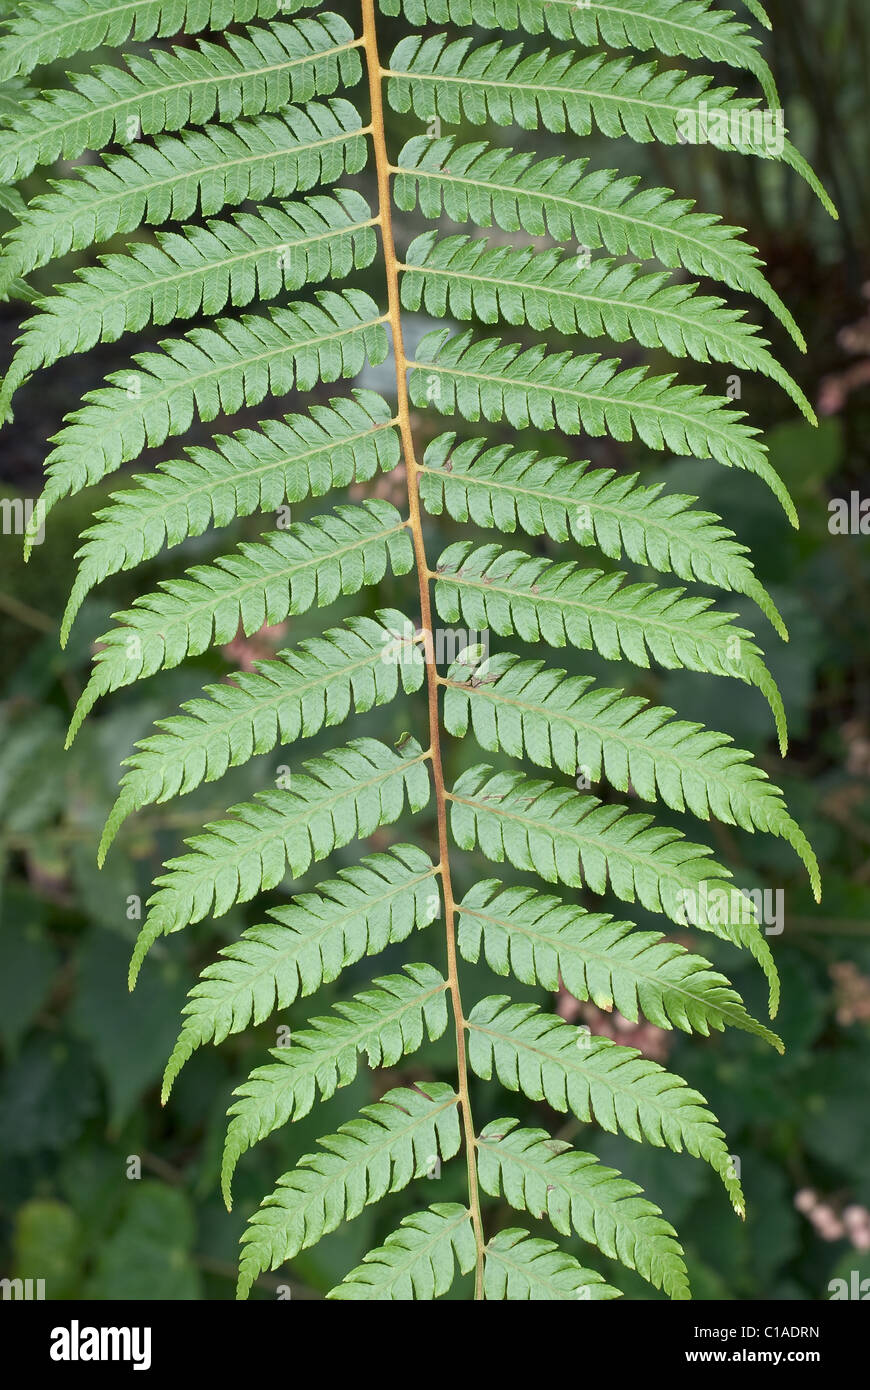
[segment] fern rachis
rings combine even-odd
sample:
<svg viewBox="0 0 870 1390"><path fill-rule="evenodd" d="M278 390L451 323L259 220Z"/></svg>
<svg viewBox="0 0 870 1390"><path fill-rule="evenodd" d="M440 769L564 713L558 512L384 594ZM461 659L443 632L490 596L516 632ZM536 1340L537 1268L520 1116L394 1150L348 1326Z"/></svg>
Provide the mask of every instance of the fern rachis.
<svg viewBox="0 0 870 1390"><path fill-rule="evenodd" d="M407 1214L328 1295L338 1301L444 1297L466 1275L477 1299L613 1299L620 1291L593 1265L602 1258L631 1269L673 1299L691 1296L683 1249L663 1212L599 1159L508 1115L476 1129L471 1102L485 1085L711 1165L740 1215L744 1200L716 1116L683 1078L610 1038L595 1038L541 1005L560 986L603 1010L710 1038L730 1027L780 1051L781 1038L752 1016L723 972L684 945L592 907L604 894L751 952L767 978L773 1015L780 993L774 955L751 903L707 846L667 822L669 813L780 837L803 862L818 897L817 860L777 786L727 737L644 695L573 673L575 655L737 679L765 694L785 751L785 713L779 692L745 621L692 585L752 600L784 638L785 624L736 536L694 497L561 453L579 436L706 458L763 479L796 525L796 509L755 428L716 391L620 359L621 344L764 375L814 421L806 396L728 290L759 300L803 347L801 334L742 233L665 190L590 164L581 151L586 134L678 144L680 111L701 101L741 131L758 104L682 65L704 60L751 74L772 105L776 85L749 26L703 0L619 0L586 9L561 0L382 0L379 9L404 28L387 61L374 0L310 17L302 0L60 0L46 24L34 0L0 34L0 73L10 76L108 45L116 59L24 103L0 135L0 179L91 150L97 156L21 206L0 250L0 291L70 253L99 257L36 299L2 383L2 414L30 377L63 358L153 327L172 333L87 395L52 441L43 506L46 511L200 426L256 407L259 418L122 481L85 532L61 638L106 579L253 517L298 504L304 513L142 592L102 638L69 738L101 698L291 618L288 646L229 682L211 683L135 745L98 849L101 862L128 819L286 747L291 780L229 807L163 865L132 955L131 980L158 939L272 894L269 906L201 972L164 1077L165 1099L187 1059L335 984L343 993L235 1090L221 1174L225 1197L247 1150L355 1081L362 1065L392 1068L452 1030L452 1071L388 1090L298 1160L251 1218L243 1241L239 1293L371 1205L463 1152L465 1196ZM437 638L445 622L487 632L521 647L442 661ZM560 135L559 155L520 152L471 138L482 123ZM550 1223L563 1240L589 1246L592 1265L522 1227L490 1224L490 1199ZM468 1003L461 961L538 991L539 1004L496 993ZM779 158L828 197L788 140L777 154L746 133L721 142L739 157ZM351 993L343 972L401 947L402 967ZM398 741L344 732L348 719L377 711L397 720ZM392 339L394 400L353 382L387 359ZM448 321L406 351L408 314ZM387 107L409 127L404 148L391 158ZM521 435L559 432L550 455ZM486 431L431 430L444 415ZM456 757L464 739L498 762ZM686 910L719 891L724 912ZM473 24L500 33L483 43L460 33ZM505 866L506 882L482 878L485 861ZM571 670L546 654L570 650ZM320 737L315 757L296 746Z"/></svg>

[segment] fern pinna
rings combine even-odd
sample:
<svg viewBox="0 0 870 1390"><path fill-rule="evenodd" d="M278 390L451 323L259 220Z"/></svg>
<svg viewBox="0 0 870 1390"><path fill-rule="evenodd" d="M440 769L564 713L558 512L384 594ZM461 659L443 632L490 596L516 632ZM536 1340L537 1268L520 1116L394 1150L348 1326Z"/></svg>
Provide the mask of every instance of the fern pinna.
<svg viewBox="0 0 870 1390"><path fill-rule="evenodd" d="M405 1075L296 1162L252 1216L243 1237L239 1292L440 1162L466 1167L465 1199L421 1203L328 1296L337 1299L433 1299L473 1272L475 1299L613 1299L619 1290L532 1224L589 1244L676 1300L690 1295L677 1232L634 1183L543 1127L521 1128L509 1092L588 1124L707 1161L740 1215L744 1196L721 1129L702 1096L664 1066L541 1005L559 986L607 1011L706 1036L730 1024L782 1049L721 973L672 937L690 924L752 954L766 976L773 1015L779 988L770 945L750 899L729 890L730 870L668 821L669 812L780 836L795 849L819 892L817 861L777 788L728 737L634 693L561 668L550 649L731 678L763 692L785 750L783 702L751 632L694 584L753 601L784 638L784 623L733 532L692 498L576 457L598 436L757 474L796 524L795 510L757 432L726 396L588 345L605 338L767 376L811 419L812 408L749 317L716 292L757 300L802 345L801 334L741 232L669 191L587 162L583 136L691 144L784 163L829 200L790 141L771 142L760 101L693 69L708 62L777 105L775 82L749 23L705 0L379 0L322 14L307 0L28 0L3 28L0 69L5 80L75 57L67 86L22 94L0 137L0 183L28 179L38 167L96 152L21 205L2 246L1 290L34 298L2 386L3 413L28 377L65 357L149 328L171 331L85 397L51 442L43 512L162 445L172 457L128 478L85 531L62 637L102 580L258 514L264 531L140 595L100 640L69 737L100 698L246 634L340 603L325 629L290 626L291 645L165 716L131 753L99 852L102 859L126 818L284 747L290 775L203 826L154 883L130 974L159 939L271 892L273 901L201 972L166 1072L165 1094L193 1051L251 1027L415 934L412 958L314 1017L237 1088L222 1163L225 1196L246 1150L355 1080L362 1060L387 1069L452 1029L454 1062ZM536 990L466 998L459 959ZM349 719L394 701L396 739L351 735ZM492 141L499 126L560 136L556 157ZM25 278L72 252L86 260L49 293L23 289ZM595 909L602 894L668 920L661 934ZM446 624L507 640L498 650L442 651ZM387 360L392 343L393 388L340 387ZM286 526L267 515L314 499L323 506ZM407 315L437 322L411 349ZM659 583L620 570L620 563L667 576ZM467 537L433 549L446 525ZM525 1213L526 1226L505 1223L506 1205ZM476 1128L471 1095L492 1118ZM661 819L627 804L661 803ZM260 417L232 428L243 407ZM224 430L199 443L208 421Z"/></svg>

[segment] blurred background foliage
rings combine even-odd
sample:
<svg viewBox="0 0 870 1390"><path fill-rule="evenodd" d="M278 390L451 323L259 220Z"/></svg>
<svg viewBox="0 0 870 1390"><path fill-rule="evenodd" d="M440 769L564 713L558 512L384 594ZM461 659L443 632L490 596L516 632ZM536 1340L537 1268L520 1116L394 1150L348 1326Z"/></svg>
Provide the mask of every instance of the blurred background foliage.
<svg viewBox="0 0 870 1390"><path fill-rule="evenodd" d="M652 458L642 447L534 436L522 443L617 468L698 496L750 546L758 571L791 627L786 647L754 610L740 614L759 634L786 700L793 744L781 766L767 709L752 690L690 673L615 671L585 654L558 653L559 662L636 690L735 736L782 784L824 867L824 901L819 909L786 846L714 825L702 829L742 884L784 890L785 931L770 938L783 979L784 1060L742 1032L705 1040L624 1025L568 998L510 987L660 1058L705 1094L725 1127L749 1199L746 1223L737 1221L714 1176L698 1161L630 1143L480 1083L473 1094L477 1127L506 1113L570 1139L636 1179L676 1225L686 1245L696 1298L823 1300L834 1276L870 1272L870 1109L870 536L831 534L830 499L870 495L870 128L867 124L870 8L856 0L772 0L775 39L766 40L793 136L835 197L841 220L830 222L801 181L782 168L705 149L547 138L495 129L464 134L593 160L671 187L746 229L810 343L803 359L776 325L766 324L776 350L818 407L823 423L813 431L766 379L742 376L742 407L767 430L773 461L794 492L803 525L794 533L758 479L692 460ZM0 535L0 850L4 871L0 936L0 1265L4 1274L46 1278L48 1297L230 1299L239 1234L258 1199L303 1152L391 1085L453 1072L450 1035L385 1076L362 1071L354 1084L246 1155L238 1171L236 1208L228 1216L218 1194L219 1159L230 1092L276 1041L276 1025L296 1026L379 974L441 949L436 931L347 970L340 980L262 1027L195 1053L162 1111L157 1088L187 990L217 949L294 888L308 887L371 848L409 837L433 848L433 825L425 815L349 848L304 881L156 945L131 997L124 977L149 883L186 834L337 738L335 732L257 760L186 797L131 818L99 873L94 851L133 740L203 686L366 605L413 608L412 589L388 579L375 591L211 653L110 699L64 753L65 726L109 616L162 578L275 525L275 517L256 517L202 537L102 586L85 605L64 653L56 629L75 570L76 537L122 477L58 507L29 567L21 562L19 537ZM24 389L0 444L3 497L37 498L47 440L82 394L162 336L158 332L63 362ZM254 1297L318 1298L414 1206L464 1198L464 1165L459 1161L367 1211L283 1271L259 1280ZM424 709L401 701L353 721L346 737L371 733L387 741L424 729ZM708 935L691 943L728 974L760 1017L765 993L756 969ZM582 1255L635 1298L659 1295L587 1249ZM6 362L25 304L0 309L0 363ZM483 967L462 969L467 1000L502 988ZM482 758L470 739L446 747L448 777ZM459 890L492 872L482 861L456 855ZM730 369L688 364L688 371L724 393ZM42 292L84 262L74 257L33 281ZM451 524L430 524L430 555L457 536ZM406 116L388 131L393 154L418 126ZM416 421L421 442L450 425L432 417ZM400 501L404 480L393 477L369 485ZM488 1226L512 1224L511 1211L492 1203ZM400 220L400 251L420 228L412 217ZM389 364L363 383L390 392ZM199 443L228 425L220 420L188 437ZM10 87L0 101L7 118L22 93ZM359 282L381 294L377 264ZM22 190L27 199L46 186L38 175ZM331 4L356 22L353 0ZM149 462L175 456L178 447L151 452ZM47 69L43 80L57 86L63 71ZM294 520L323 507L294 508ZM411 341L429 324L411 323Z"/></svg>

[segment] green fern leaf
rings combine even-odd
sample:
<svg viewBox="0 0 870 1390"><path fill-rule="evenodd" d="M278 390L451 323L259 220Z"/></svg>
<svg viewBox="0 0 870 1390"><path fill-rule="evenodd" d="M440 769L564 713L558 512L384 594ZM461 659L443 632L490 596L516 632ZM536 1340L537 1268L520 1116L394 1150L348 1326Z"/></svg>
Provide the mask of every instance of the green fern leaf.
<svg viewBox="0 0 870 1390"><path fill-rule="evenodd" d="M568 336L609 337L618 342L635 341L652 348L663 347L674 356L705 362L712 360L763 373L783 387L812 424L816 415L802 391L772 356L756 328L718 298L697 296L697 285L672 283L667 273L641 275L639 266L603 259L585 267L555 251L496 247L461 236L441 237L431 231L416 239L408 249L402 284L402 304L413 311L422 307L437 318L478 319L485 323L527 324L540 332L553 328Z"/></svg>
<svg viewBox="0 0 870 1390"><path fill-rule="evenodd" d="M477 846L491 862L509 862L546 880L603 894L609 888L623 902L639 901L647 910L661 912L680 925L693 924L748 949L762 967L769 983L771 1017L776 1011L780 991L770 949L757 924L751 902L734 890L734 902L724 886L731 874L712 859L708 848L686 841L679 832L654 822L650 815L629 813L623 805L605 805L594 797L525 778L521 773L505 772L486 778L491 769L483 765L465 770L450 793L452 834L460 847L469 851Z"/></svg>
<svg viewBox="0 0 870 1390"><path fill-rule="evenodd" d="M600 43L612 48L632 48L657 51L670 56L704 58L750 71L758 78L770 107L780 106L774 79L750 30L730 13L707 8L707 0L608 0L607 5L578 5L575 0L380 0L380 9L389 14L404 13L409 23L418 26L449 23L507 32L520 28L531 35L546 32L561 40L575 39L586 47Z"/></svg>
<svg viewBox="0 0 870 1390"><path fill-rule="evenodd" d="M474 549L471 542L458 542L445 549L436 566L436 601L439 613L448 622L464 618L476 632L489 628L501 636L516 634L522 641L599 650L612 661L624 658L644 668L651 656L668 669L683 668L734 677L760 689L773 711L783 752L786 745L785 715L779 692L749 631L734 625L730 616L713 607L710 600L685 595L683 589L661 589L649 584L623 584L624 573L579 569L574 562L553 563L490 544Z"/></svg>
<svg viewBox="0 0 870 1390"><path fill-rule="evenodd" d="M675 1300L691 1297L683 1253L672 1227L663 1219L660 1209L640 1195L642 1190L590 1155L574 1151L566 1142L553 1139L543 1130L518 1129L516 1118L493 1121L483 1129L477 1142L482 1187L492 1196L503 1196L515 1208L549 1220L561 1234L569 1235L573 1232L638 1273Z"/></svg>
<svg viewBox="0 0 870 1390"><path fill-rule="evenodd" d="M127 69L103 66L75 78L72 91L51 92L28 103L16 120L15 134L0 134L0 181L11 182L26 176L38 165L76 157L86 150L100 150L109 144L205 124L217 117L222 123L284 109L287 105L333 94L339 85L354 86L361 78L361 66L352 29L341 16L327 12L318 19L275 24L263 29L249 28L244 35L227 34L225 47L201 40L197 49L154 50L148 58L127 55Z"/></svg>
<svg viewBox="0 0 870 1390"><path fill-rule="evenodd" d="M406 740L398 752L373 739L364 738L303 764L304 772L291 777L291 787L257 793L254 800L230 808L227 819L209 824L188 842L191 852L167 861L165 873L158 877L131 961L130 980L133 984L145 955L155 940L210 915L220 916L238 902L248 901L260 890L276 887L288 872L297 879L314 863L355 839L368 837L378 827L396 822L406 805L414 813L429 802L429 779L422 750L414 740Z"/></svg>
<svg viewBox="0 0 870 1390"><path fill-rule="evenodd" d="M162 354L137 354L132 372L110 374L109 385L85 396L85 403L53 439L55 447L46 459L47 484L42 499L46 516L59 499L95 483L149 446L154 447L187 429L195 418L205 421L291 390L310 391L316 384L356 375L367 361L378 363L388 354L387 339L376 304L362 291L348 290L341 294L322 290L315 303L271 310L269 317L246 315L239 319L218 319L211 328L193 329L181 339L164 341Z"/></svg>
<svg viewBox="0 0 870 1390"><path fill-rule="evenodd" d="M54 437L28 554L52 506L132 464L128 487L110 494L84 533L60 640L97 584L127 571L128 606L99 643L68 737L103 696L202 657L208 683L134 745L100 843L99 862L128 815L148 807L146 844L173 826L160 808L234 770L259 790L166 851L131 959L130 985L159 937L222 916L221 948L190 991L164 1080L164 1100L189 1056L293 1008L380 952L401 966L412 934L443 916L444 975L431 963L407 965L292 1032L234 1090L221 1173L225 1199L241 1154L355 1080L363 1064L392 1069L423 1047L407 1076L438 1075L368 1106L286 1174L246 1227L238 1291L465 1147L449 1203L397 1197L387 1237L327 1295L337 1301L439 1299L474 1270L474 1299L601 1300L620 1292L553 1244L514 1227L492 1236L483 1196L505 1202L640 1274L672 1299L689 1296L684 1258L674 1230L632 1182L485 1099L487 1126L476 1128L477 1076L605 1130L706 1159L742 1215L743 1197L718 1123L696 1091L641 1054L501 995L464 1005L459 957L541 993L564 989L630 1021L707 1036L731 1027L782 1050L722 973L671 939L588 908L588 895L609 895L748 950L766 973L773 1015L780 987L754 890L742 891L706 846L630 807L635 798L790 843L820 893L817 859L777 787L729 738L635 694L629 665L736 677L766 696L785 750L784 704L752 634L708 596L649 583L637 566L753 600L784 639L786 627L738 538L719 517L631 468L633 447L717 461L763 479L796 526L798 515L757 431L716 387L688 384L686 361L761 374L815 422L807 396L734 297L750 295L806 344L743 232L669 190L559 153L567 135L703 144L792 167L833 213L824 188L786 136L773 76L748 25L712 0L373 0L305 16L311 0L24 0L0 27L0 206L12 225L0 244L0 297L33 301L0 386L0 425L19 387L41 369L166 325L168 337L83 398ZM467 646L460 625L520 643L574 648L620 666L619 680L598 684L522 653ZM290 648L220 680L217 647L306 614ZM456 849L566 887L566 900L455 868ZM553 430L626 455L618 470L550 455L538 436ZM496 145L440 137L440 121L542 132ZM530 536L531 554L453 534L467 524ZM31 198L4 184L60 160L75 161ZM445 745L475 737L502 771L472 765ZM436 416L494 427L430 439ZM574 353L579 338L612 340L626 358ZM736 69L746 96L685 65ZM332 748L326 732L359 715L363 735ZM394 157L389 146L412 116L430 124ZM679 371L652 376L642 350L670 355ZM523 760L570 779L563 785L529 779ZM69 59L72 72L27 82L30 71ZM484 42L431 31L442 23L484 31ZM580 568L576 547L597 546L603 568ZM261 513L265 534L252 541L238 519ZM159 676L150 690L185 690L182 674ZM396 378L377 393L361 388L368 371ZM160 557L156 588L131 573ZM350 488L313 518L308 502ZM299 763L295 745L313 737L317 755ZM421 315L441 322L418 342ZM113 719L96 742L116 746ZM767 25L760 0L743 7ZM602 799L578 790L605 781ZM386 62L382 27L397 46Z"/></svg>
<svg viewBox="0 0 870 1390"><path fill-rule="evenodd" d="M781 503L791 522L798 525L794 504L751 427L742 423L742 412L731 409L723 398L705 394L701 387L673 383L673 376L649 377L646 367L619 369L620 363L592 355L573 357L570 352L547 353L543 347L522 348L496 339L473 340L471 333L451 336L448 330L436 330L424 337L417 350L409 385L414 405L433 408L444 414L460 413L466 420L506 421L515 429L557 427L571 435L583 433L596 437L606 434L627 443L636 435L650 448L717 460L722 464L748 470L763 478Z"/></svg>
<svg viewBox="0 0 870 1390"><path fill-rule="evenodd" d="M368 1204L402 1188L425 1173L439 1155L446 1159L456 1154L460 1141L456 1094L446 1085L430 1082L415 1090L394 1089L376 1104L364 1107L358 1118L341 1127L338 1133L320 1141L322 1151L302 1157L296 1169L282 1177L277 1188L251 1219L243 1237L238 1296L244 1298L260 1272L278 1267L346 1220L354 1218Z"/></svg>
<svg viewBox="0 0 870 1390"><path fill-rule="evenodd" d="M568 52L552 54L547 50L526 54L520 45L509 48L497 42L474 48L472 39L449 40L447 35L413 36L401 40L391 57L388 71L390 103L399 112L411 111L424 122L439 118L458 126L464 119L480 126L488 122L588 136L595 128L612 139L627 135L637 142L683 143L687 137L680 122L702 102L719 148L784 161L808 183L830 215L836 215L832 202L812 170L788 140L770 141L751 127L755 101L734 97L734 88L713 88L712 78L596 54L578 61Z"/></svg>
<svg viewBox="0 0 870 1390"><path fill-rule="evenodd" d="M478 742L487 752L503 749L516 758L526 756L539 765L577 776L580 768L588 782L606 780L623 793L632 789L647 802L661 799L675 811L689 811L705 820L713 815L723 822L778 835L791 843L806 866L817 896L820 882L817 862L808 841L785 809L781 792L750 760L751 754L733 747L730 737L674 717L674 711L616 691L596 688L590 678L568 677L566 672L501 653L479 664L457 662L445 678L444 724L454 736L464 738L470 725Z"/></svg>
<svg viewBox="0 0 870 1390"><path fill-rule="evenodd" d="M475 1265L475 1243L468 1209L453 1203L440 1203L405 1218L382 1246L364 1256L364 1262L351 1271L326 1297L343 1301L367 1300L432 1300L448 1292L454 1281L456 1266L463 1273L468 1273Z"/></svg>
<svg viewBox="0 0 870 1390"><path fill-rule="evenodd" d="M129 332L138 332L152 322L161 326L179 319L219 313L228 306L241 307L325 280L347 277L353 268L368 266L377 254L370 207L360 195L341 189L332 197L319 197L235 216L232 222L211 222L207 228L191 226L182 233L158 233L159 245L132 244L127 255L105 256L100 267L80 269L78 280L41 299L18 340L18 348L0 392L0 411L5 412L14 392L32 373L73 353L87 352L99 341L113 341Z"/></svg>
<svg viewBox="0 0 870 1390"><path fill-rule="evenodd" d="M426 853L410 845L398 845L387 854L368 855L360 863L269 914L275 922L246 930L238 942L223 949L219 959L203 971L200 982L191 990L184 1024L164 1074L164 1102L181 1067L197 1048L209 1042L221 1043L226 1037L264 1019L336 978L345 967L408 937L414 928L423 928L440 915L440 899L435 883L435 869Z"/></svg>
<svg viewBox="0 0 870 1390"><path fill-rule="evenodd" d="M511 533L519 527L532 537L546 535L558 542L595 543L607 556L619 560L626 556L637 563L752 597L783 638L788 634L779 612L755 575L745 549L714 514L694 509L695 497L662 493L662 485L640 486L638 475L617 474L611 469L589 469L589 464L512 450L508 445L485 450L482 440L470 439L458 444L454 433L439 435L427 448L420 471L420 500L432 516L446 512L456 520Z"/></svg>
<svg viewBox="0 0 870 1390"><path fill-rule="evenodd" d="M265 624L277 624L294 615L334 602L337 597L379 582L390 567L395 574L407 573L413 562L407 523L390 503L373 499L361 506L347 505L307 523L297 523L254 544L245 543L213 565L193 567L185 580L162 582L161 591L137 599L134 608L117 615L121 624L105 634L95 658L93 674L77 705L69 728L68 743L74 738L86 715L99 697L207 650L211 645L230 642L240 628L248 636Z"/></svg>
<svg viewBox="0 0 870 1390"><path fill-rule="evenodd" d="M771 23L763 5L757 0L741 0L745 7L765 28L771 29Z"/></svg>
<svg viewBox="0 0 870 1390"><path fill-rule="evenodd" d="M349 484L370 480L378 471L389 472L399 462L399 443L390 406L374 392L356 390L351 398L334 398L328 407L315 405L307 415L287 415L281 420L264 420L256 430L244 430L231 437L217 436L214 448L190 448L186 458L157 466L152 474L137 475L134 487L113 495L112 505L97 512L95 523L83 533L79 570L61 625L61 644L65 644L80 604L97 582L155 556L164 545L175 546L213 526L228 526L236 517L274 510Z"/></svg>
<svg viewBox="0 0 870 1390"><path fill-rule="evenodd" d="M519 1228L502 1229L486 1246L484 1289L485 1297L490 1300L554 1301L577 1300L603 1301L619 1297L620 1291L605 1283L601 1275L584 1267L573 1257L559 1250L553 1242L533 1237Z"/></svg>
<svg viewBox="0 0 870 1390"><path fill-rule="evenodd" d="M311 1020L312 1028L295 1033L289 1046L270 1049L277 1062L256 1068L235 1094L240 1098L231 1106L222 1167L222 1186L229 1207L232 1178L241 1154L287 1122L304 1117L311 1109L318 1095L325 1100L356 1077L361 1053L365 1053L370 1066L392 1066L403 1056L418 1050L427 1036L435 1041L447 1028L446 981L429 965L408 965L403 974L376 979L373 988L335 1006L332 1015Z"/></svg>
<svg viewBox="0 0 870 1390"><path fill-rule="evenodd" d="M735 989L701 957L657 933L636 931L632 923L615 921L607 914L594 914L552 896L521 888L500 889L495 879L477 883L459 904L459 949L464 959L476 964L482 951L489 967L502 977L511 974L528 985L540 985L554 993L563 985L577 1000L591 999L602 1011L616 1011L635 1024L643 1017L663 1030L675 1027L705 1036L731 1025L763 1039L782 1053L782 1040L749 1015Z"/></svg>
<svg viewBox="0 0 870 1390"><path fill-rule="evenodd" d="M6 22L0 43L0 80L32 70L38 66L106 45L118 45L130 40L140 42L181 32L196 33L206 29L222 31L233 22L245 22L253 18L271 18L280 13L288 15L311 7L313 0L52 0L52 9L48 15L42 3L26 1L18 7L20 13Z"/></svg>
<svg viewBox="0 0 870 1390"><path fill-rule="evenodd" d="M267 115L236 124L232 130L216 125L181 136L162 136L152 145L141 144L133 153L107 156L103 165L83 167L76 177L54 183L53 191L36 197L15 229L8 235L0 262L0 294L6 295L11 281L71 251L80 251L147 223L161 225L168 221L189 219L199 209L203 216L213 215L225 207L296 193L359 171L366 159L359 114L349 102L336 98L327 103L310 103L279 116Z"/></svg>
<svg viewBox="0 0 870 1390"><path fill-rule="evenodd" d="M426 217L437 221L443 210L456 222L472 221L482 229L494 224L506 232L525 231L535 236L550 235L559 243L577 242L592 249L603 246L614 255L632 254L641 260L655 258L670 269L680 267L756 297L775 313L803 351L806 342L789 311L758 269L762 263L755 250L717 216L696 211L692 202L662 188L643 188L636 177L621 176L616 170L591 170L587 159L566 162L561 156L535 162L532 155L476 143L457 146L453 136L434 139L419 135L409 140L399 155L394 188L396 202L403 211L410 211L418 204Z"/></svg>
<svg viewBox="0 0 870 1390"><path fill-rule="evenodd" d="M395 610L379 610L378 619L350 618L343 627L327 630L322 637L304 640L296 649L280 653L276 660L260 662L252 673L238 673L233 682L205 686L204 697L184 703L184 714L156 722L159 732L137 743L134 753L126 759L120 795L108 819L98 855L101 863L121 823L130 813L150 804L160 803L223 776L229 767L246 763L252 756L269 752L280 742L291 745L325 727L343 723L352 708L357 715L395 698L400 684L407 694L420 688L426 672L413 625Z"/></svg>
<svg viewBox="0 0 870 1390"><path fill-rule="evenodd" d="M545 1015L533 1005L511 1003L507 996L493 996L477 1003L469 1016L469 1061L474 1072L486 1081L495 1073L506 1088L547 1103L562 1113L569 1109L583 1122L594 1120L609 1132L621 1131L632 1139L702 1158L718 1173L739 1215L744 1213L742 1190L719 1128L701 1096L678 1077L635 1051L602 1038L595 1038L554 1015Z"/></svg>

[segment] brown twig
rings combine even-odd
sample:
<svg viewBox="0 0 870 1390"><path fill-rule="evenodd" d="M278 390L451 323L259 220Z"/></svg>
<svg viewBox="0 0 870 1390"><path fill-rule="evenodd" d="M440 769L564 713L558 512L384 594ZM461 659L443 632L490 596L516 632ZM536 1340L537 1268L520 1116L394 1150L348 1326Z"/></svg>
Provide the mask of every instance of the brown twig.
<svg viewBox="0 0 870 1390"><path fill-rule="evenodd" d="M362 0L363 31L371 102L371 130L376 166L380 222L388 296L388 313L394 348L399 424L407 482L408 505L418 581L426 669L430 743L428 754L432 764L438 827L439 869L443 890L449 989L454 1019L457 1059L457 1087L460 1099L468 1174L469 1205L476 1246L475 1299L483 1299L484 1240L476 1162L476 1144L469 1097L465 1017L463 1012L458 976L454 901L449 863L446 800L440 740L437 669L434 652L428 566L423 537L418 488L418 466L412 432L407 382L408 360L405 356L399 298L398 265L392 227L389 160L386 147L382 93L383 70L378 53L374 0Z"/></svg>

